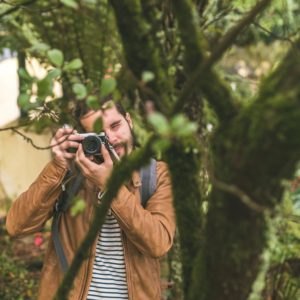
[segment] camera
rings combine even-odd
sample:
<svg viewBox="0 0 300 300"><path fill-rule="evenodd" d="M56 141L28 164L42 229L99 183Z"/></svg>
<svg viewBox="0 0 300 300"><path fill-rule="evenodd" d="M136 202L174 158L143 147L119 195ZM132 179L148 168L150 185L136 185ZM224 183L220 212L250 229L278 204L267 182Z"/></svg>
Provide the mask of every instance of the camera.
<svg viewBox="0 0 300 300"><path fill-rule="evenodd" d="M102 163L104 160L101 153L101 146L105 146L113 160L119 160L119 158L112 145L110 144L106 135L103 131L98 134L94 133L80 133L79 135L84 137L84 138L81 142L84 153L87 156L94 155L98 163ZM77 149L73 147L69 147L67 151L71 153L76 153Z"/></svg>

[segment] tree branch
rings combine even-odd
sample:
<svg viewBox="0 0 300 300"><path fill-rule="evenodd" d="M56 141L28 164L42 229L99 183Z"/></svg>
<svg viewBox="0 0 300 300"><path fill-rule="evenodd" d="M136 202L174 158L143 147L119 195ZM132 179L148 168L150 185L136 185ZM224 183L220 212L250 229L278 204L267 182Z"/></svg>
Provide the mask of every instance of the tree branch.
<svg viewBox="0 0 300 300"><path fill-rule="evenodd" d="M27 0L29 1L24 1L24 2L14 6L14 7L11 8L0 14L0 18L4 17L5 16L13 13L21 8L25 7L23 6L28 6L38 1L36 0Z"/></svg>
<svg viewBox="0 0 300 300"><path fill-rule="evenodd" d="M226 107L228 103L224 103L224 95L226 95L225 99L230 100L230 93L226 86L222 84L215 74L210 70L213 64L220 59L226 50L230 47L237 36L251 23L252 23L256 16L263 11L272 0L262 0L250 10L250 12L234 26L227 33L221 40L212 53L209 58L205 59L192 74L184 86L174 109L176 112L180 111L186 100L190 98L190 96L194 89L199 88L199 84L205 95L208 96L208 100L216 110L216 112L222 119L231 117L237 113L237 106ZM219 81L218 87L215 87L213 93L211 93L211 85L207 82L212 80ZM208 74L209 81L201 78L202 74ZM219 92L218 88L222 89L220 95L215 94ZM219 97L223 95L223 99Z"/></svg>
<svg viewBox="0 0 300 300"><path fill-rule="evenodd" d="M229 88L218 78L217 74L212 71L208 71L204 76L200 76L196 78L197 83L192 86L188 83L188 87L184 87L182 92L173 109L173 113L178 113L189 100L191 93L197 89L202 91L208 99L208 100L213 107L221 121L225 121L231 119L237 112L237 106ZM177 19L182 41L185 47L186 74L193 74L194 70L202 63L205 58L205 49L207 48L205 39L199 30L199 26L194 17L196 13L193 6L189 0L183 1L173 1L173 8Z"/></svg>
<svg viewBox="0 0 300 300"><path fill-rule="evenodd" d="M155 47L155 43L151 34L151 25L145 19L142 13L142 8L139 0L126 0L122 1L114 0L110 0L115 13L118 27L123 43L127 63L137 78L141 78L142 72L147 71L153 72L155 79L149 83L149 86L161 97L152 99L159 110L169 115L171 106L170 99L171 86L166 71L162 66L163 65L158 51Z"/></svg>

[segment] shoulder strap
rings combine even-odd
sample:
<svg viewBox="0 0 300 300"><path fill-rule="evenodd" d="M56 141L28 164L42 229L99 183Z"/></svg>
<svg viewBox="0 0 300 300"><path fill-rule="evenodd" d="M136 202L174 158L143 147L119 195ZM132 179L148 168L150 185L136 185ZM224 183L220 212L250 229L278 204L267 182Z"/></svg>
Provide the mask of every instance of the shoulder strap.
<svg viewBox="0 0 300 300"><path fill-rule="evenodd" d="M154 192L155 192L156 188L156 165L157 163L155 159L151 158L150 162L147 166L143 167L140 171L141 183L140 191L141 199L141 203L144 208L146 207L147 202Z"/></svg>
<svg viewBox="0 0 300 300"><path fill-rule="evenodd" d="M61 213L66 211L70 205L74 197L78 191L81 185L83 178L82 174L80 173L76 176L75 180L71 186L69 185L67 189L62 192L61 196L57 202L55 207L55 211L53 219L51 231L52 231L52 237L56 253L60 261L61 267L64 273L68 270L68 263L64 251L63 247L60 240L59 233L59 224Z"/></svg>

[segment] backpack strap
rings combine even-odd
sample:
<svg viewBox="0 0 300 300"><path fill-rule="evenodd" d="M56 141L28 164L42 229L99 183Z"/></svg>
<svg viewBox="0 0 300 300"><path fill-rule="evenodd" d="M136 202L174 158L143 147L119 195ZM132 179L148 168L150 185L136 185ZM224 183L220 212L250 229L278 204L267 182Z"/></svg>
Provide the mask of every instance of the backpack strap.
<svg viewBox="0 0 300 300"><path fill-rule="evenodd" d="M142 206L145 208L148 200L152 196L156 189L156 167L157 163L155 159L151 158L150 162L147 166L143 167L140 171L141 183L140 191L141 201Z"/></svg>
<svg viewBox="0 0 300 300"><path fill-rule="evenodd" d="M66 190L63 183L62 188L63 190L60 197L55 206L55 211L52 224L52 237L55 249L61 265L63 271L65 274L68 268L68 264L61 241L59 235L59 222L62 214L68 209L71 204L72 200L79 190L80 187L83 180L83 176L80 172L76 177L72 185L69 184Z"/></svg>

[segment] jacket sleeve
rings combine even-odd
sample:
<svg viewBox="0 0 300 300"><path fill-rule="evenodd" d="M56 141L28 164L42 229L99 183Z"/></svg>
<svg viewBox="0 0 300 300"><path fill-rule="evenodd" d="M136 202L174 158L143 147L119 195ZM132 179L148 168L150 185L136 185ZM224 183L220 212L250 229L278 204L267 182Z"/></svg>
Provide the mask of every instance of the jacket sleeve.
<svg viewBox="0 0 300 300"><path fill-rule="evenodd" d="M175 231L175 216L173 206L171 185L167 167L165 163L159 162L157 165L157 183L155 192L148 201L145 210L142 206L140 202L136 200L136 196L132 193L124 186L121 187L117 196L113 201L111 207L127 237L142 253L154 257L161 257L169 250L172 245Z"/></svg>
<svg viewBox="0 0 300 300"><path fill-rule="evenodd" d="M29 188L29 189L20 195L14 202L7 215L6 222L6 229L11 236L19 236L39 231L45 223L52 215L55 202L61 192L60 185L67 171L53 161L50 161L46 166L35 181Z"/></svg>

